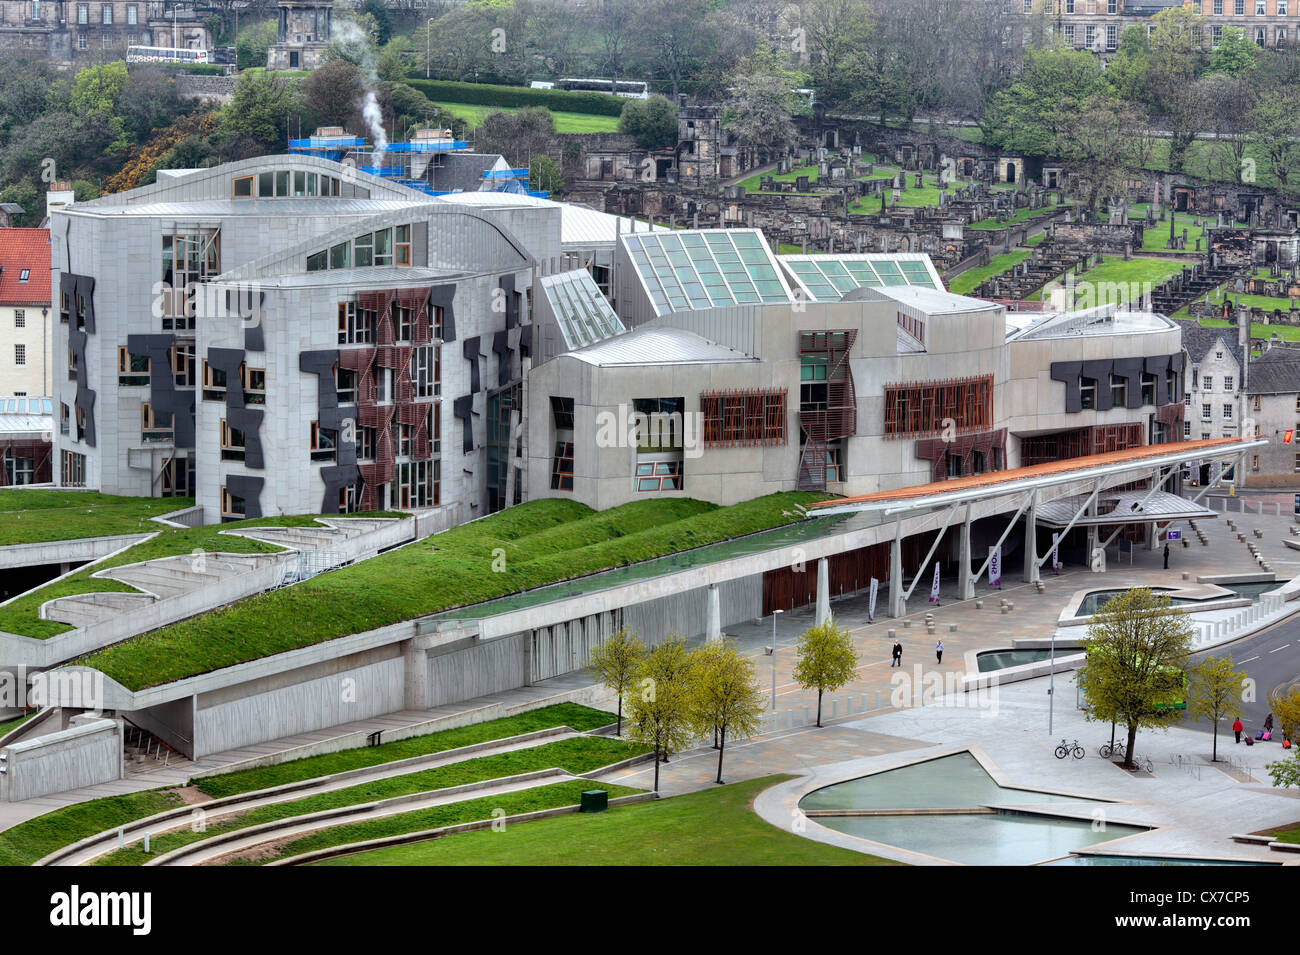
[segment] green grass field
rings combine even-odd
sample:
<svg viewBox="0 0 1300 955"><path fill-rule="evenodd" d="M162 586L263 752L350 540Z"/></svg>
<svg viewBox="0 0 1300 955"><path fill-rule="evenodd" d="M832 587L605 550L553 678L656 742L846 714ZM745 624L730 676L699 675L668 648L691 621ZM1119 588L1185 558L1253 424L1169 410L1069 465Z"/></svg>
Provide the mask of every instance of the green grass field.
<svg viewBox="0 0 1300 955"><path fill-rule="evenodd" d="M1080 309L1108 303L1126 304L1140 300L1147 291L1152 290L1182 269L1184 263L1165 260L1136 258L1125 261L1117 257L1106 260L1095 268L1075 277L1075 308ZM1043 301L1044 289L1028 297L1034 301ZM1059 283L1062 287L1066 284L1063 278Z"/></svg>
<svg viewBox="0 0 1300 955"><path fill-rule="evenodd" d="M0 631L42 639L74 629L68 625L38 617L39 607L48 600L85 593L119 592L134 593L135 589L121 582L92 576L97 571L141 561L188 554L221 552L243 554L274 553L283 548L240 536L220 533L225 530L259 526L320 526L314 515L256 519L195 528L175 529L149 521L148 530L157 535L65 578L24 594L0 606ZM371 514L351 516L403 516L398 514ZM75 523L76 517L69 514L64 520Z"/></svg>
<svg viewBox="0 0 1300 955"><path fill-rule="evenodd" d="M969 224L969 228L981 231L989 231L1001 229L1027 220L1036 216L1043 215L1061 208L1059 204L1053 203L1036 209L1028 207L1020 208L1010 219L1000 222L993 218L983 220Z"/></svg>
<svg viewBox="0 0 1300 955"><path fill-rule="evenodd" d="M145 852L142 843L109 853L95 861L96 866L142 865L151 858L216 835L311 813L501 778L544 769L557 768L578 775L630 758L647 750L626 740L601 737L575 737L528 748L463 760L449 765L366 782L361 784L280 803L268 804L208 825L199 832L188 826L152 837L150 854Z"/></svg>
<svg viewBox="0 0 1300 955"><path fill-rule="evenodd" d="M459 728L440 731L375 747L361 747L271 766L206 777L194 783L209 796L228 796L335 772L507 737L564 724L580 730L610 723L611 715L572 704L560 704ZM0 832L0 865L28 865L55 850L98 833L182 805L181 797L171 787L97 799L59 808Z"/></svg>
<svg viewBox="0 0 1300 955"><path fill-rule="evenodd" d="M990 277L997 275L1021 263L1032 255L1032 250L1015 250L992 257L988 266L969 270L958 275L949 283L951 292L958 294L970 294L981 284Z"/></svg>
<svg viewBox="0 0 1300 955"><path fill-rule="evenodd" d="M91 491L63 491L32 489L2 489L0 493L0 546L152 532L163 528L151 518L194 505L193 498L149 498L113 496Z"/></svg>
<svg viewBox="0 0 1300 955"><path fill-rule="evenodd" d="M507 826L504 832L476 831L398 847L374 850L317 863L326 866L561 865L587 866L612 865L894 865L889 860L819 843L768 824L752 812L752 800L763 790L787 777L774 776L612 809L602 814L575 814Z"/></svg>
<svg viewBox="0 0 1300 955"><path fill-rule="evenodd" d="M561 134L572 133L602 133L618 131L618 117L559 111L552 111L556 132ZM515 113L520 107L507 107L448 102L439 102L434 104L454 117L475 126L480 124L485 116L493 112Z"/></svg>
<svg viewBox="0 0 1300 955"><path fill-rule="evenodd" d="M285 588L258 595L98 651L78 661L136 690L332 639L725 540L798 520L795 507L819 499L824 495L784 491L725 508L690 499L641 500L599 513L573 501L552 498L532 501L379 556Z"/></svg>

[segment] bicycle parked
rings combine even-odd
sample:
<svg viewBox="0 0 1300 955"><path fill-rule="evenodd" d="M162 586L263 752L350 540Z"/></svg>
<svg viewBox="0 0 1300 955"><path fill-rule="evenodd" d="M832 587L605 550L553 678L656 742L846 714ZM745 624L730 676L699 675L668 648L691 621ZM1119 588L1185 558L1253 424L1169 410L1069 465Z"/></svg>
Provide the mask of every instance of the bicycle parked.
<svg viewBox="0 0 1300 955"><path fill-rule="evenodd" d="M1063 738L1060 745L1056 746L1055 753L1056 758L1063 759L1072 755L1075 759L1080 760L1084 758L1086 754L1085 750L1076 739L1072 744L1068 743L1066 739Z"/></svg>

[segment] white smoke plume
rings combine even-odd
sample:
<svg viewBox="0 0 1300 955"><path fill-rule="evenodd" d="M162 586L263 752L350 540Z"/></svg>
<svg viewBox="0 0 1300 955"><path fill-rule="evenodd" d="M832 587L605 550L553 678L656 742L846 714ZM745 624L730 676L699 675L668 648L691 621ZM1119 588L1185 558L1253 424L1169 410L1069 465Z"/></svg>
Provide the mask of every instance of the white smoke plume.
<svg viewBox="0 0 1300 955"><path fill-rule="evenodd" d="M376 94L378 80L375 51L371 38L352 20L338 19L333 22L332 29L334 43L345 58L359 66L365 75L367 87L361 105L362 115L374 144L373 164L381 167L388 142L382 114Z"/></svg>

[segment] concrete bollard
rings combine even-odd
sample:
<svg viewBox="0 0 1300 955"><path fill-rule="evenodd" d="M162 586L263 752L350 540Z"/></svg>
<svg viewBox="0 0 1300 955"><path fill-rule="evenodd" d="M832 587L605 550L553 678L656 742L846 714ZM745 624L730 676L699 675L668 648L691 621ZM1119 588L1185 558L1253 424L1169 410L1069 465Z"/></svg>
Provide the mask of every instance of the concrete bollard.
<svg viewBox="0 0 1300 955"><path fill-rule="evenodd" d="M984 602L981 598L980 600L976 600L975 605L977 610L982 610L983 608Z"/></svg>
<svg viewBox="0 0 1300 955"><path fill-rule="evenodd" d="M1183 572L1181 575L1181 579L1185 581L1190 580L1190 574L1187 572Z"/></svg>
<svg viewBox="0 0 1300 955"><path fill-rule="evenodd" d="M906 629L910 629L911 625L911 620L905 619L903 622L903 627Z"/></svg>
<svg viewBox="0 0 1300 955"><path fill-rule="evenodd" d="M959 625L955 624L949 624L948 629L950 633L956 633Z"/></svg>
<svg viewBox="0 0 1300 955"><path fill-rule="evenodd" d="M888 638L891 640L895 640L897 635L897 629L888 629Z"/></svg>

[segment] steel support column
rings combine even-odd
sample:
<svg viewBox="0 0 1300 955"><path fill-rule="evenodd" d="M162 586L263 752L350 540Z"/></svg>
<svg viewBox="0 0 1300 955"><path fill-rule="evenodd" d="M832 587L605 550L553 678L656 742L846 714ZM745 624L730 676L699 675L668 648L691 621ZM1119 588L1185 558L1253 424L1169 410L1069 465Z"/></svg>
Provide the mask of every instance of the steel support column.
<svg viewBox="0 0 1300 955"><path fill-rule="evenodd" d="M1023 578L1025 582L1033 583L1039 580L1039 563L1036 546L1036 509L1040 492L1036 489L1030 492L1030 501L1026 513L1026 521Z"/></svg>
<svg viewBox="0 0 1300 955"><path fill-rule="evenodd" d="M966 514L961 528L960 547L959 599L968 600L974 598L975 588L975 578L971 572L971 533L972 505L968 502L966 506Z"/></svg>

